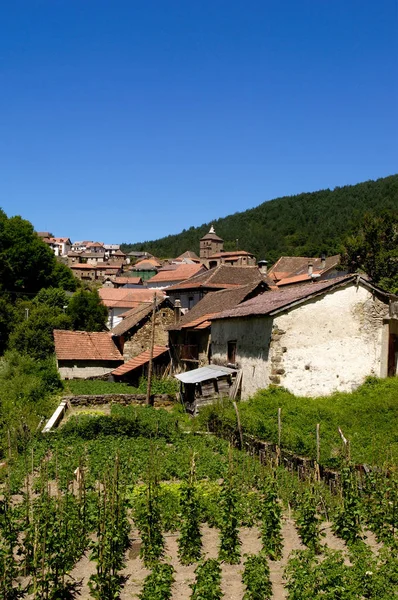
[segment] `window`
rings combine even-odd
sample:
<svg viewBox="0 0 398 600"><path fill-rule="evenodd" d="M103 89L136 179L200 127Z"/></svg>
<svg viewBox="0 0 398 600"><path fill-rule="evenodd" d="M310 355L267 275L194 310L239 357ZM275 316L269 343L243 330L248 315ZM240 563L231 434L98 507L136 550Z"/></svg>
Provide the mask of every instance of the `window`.
<svg viewBox="0 0 398 600"><path fill-rule="evenodd" d="M232 340L227 342L227 358L229 363L234 364L235 364L236 360L236 350L237 342L236 340Z"/></svg>
<svg viewBox="0 0 398 600"><path fill-rule="evenodd" d="M192 296L191 295L188 299L188 309L191 309L193 305L194 301L194 297Z"/></svg>

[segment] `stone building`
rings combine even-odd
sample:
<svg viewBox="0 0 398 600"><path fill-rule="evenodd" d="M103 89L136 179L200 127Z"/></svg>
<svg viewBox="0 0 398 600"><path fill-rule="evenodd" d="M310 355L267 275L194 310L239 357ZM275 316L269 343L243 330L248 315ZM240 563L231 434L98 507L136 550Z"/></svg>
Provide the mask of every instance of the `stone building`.
<svg viewBox="0 0 398 600"><path fill-rule="evenodd" d="M152 336L152 325L153 301L143 303L125 313L124 318L111 331L114 340L120 351L123 355L125 362L150 349ZM156 305L155 320L154 343L157 346L166 347L168 344L168 334L166 328L170 326L174 321L174 312L170 301L163 297L158 299Z"/></svg>
<svg viewBox="0 0 398 600"><path fill-rule="evenodd" d="M57 366L60 373L61 379L75 379L100 378L110 373L116 368L123 363L123 358L115 344L109 332L97 332L54 330L54 334L55 353L57 361Z"/></svg>
<svg viewBox="0 0 398 600"><path fill-rule="evenodd" d="M389 303L392 297L355 274L342 277L268 292L245 302L233 309L225 311L211 319L212 351L212 361L217 364L233 363L242 370L242 397L247 398L258 390L272 384L280 385L297 395L308 396L327 395L337 391L351 391L363 382L367 376L384 376L397 374L398 343L395 329L397 320L389 317Z"/></svg>
<svg viewBox="0 0 398 600"><path fill-rule="evenodd" d="M224 241L216 234L213 226L211 226L209 232L200 239L200 259L208 259L212 255L223 250Z"/></svg>

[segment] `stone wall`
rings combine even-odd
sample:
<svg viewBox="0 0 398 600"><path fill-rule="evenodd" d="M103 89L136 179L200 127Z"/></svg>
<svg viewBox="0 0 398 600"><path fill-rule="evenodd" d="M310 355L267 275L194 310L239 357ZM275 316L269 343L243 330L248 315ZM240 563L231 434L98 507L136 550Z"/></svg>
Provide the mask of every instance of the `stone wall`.
<svg viewBox="0 0 398 600"><path fill-rule="evenodd" d="M95 406L109 404L134 405L141 405L146 403L146 394L103 394L101 395L87 395L65 396L63 397L63 401L65 401L72 406ZM176 402L176 398L174 395L166 394L155 394L151 396L154 406L170 406Z"/></svg>
<svg viewBox="0 0 398 600"><path fill-rule="evenodd" d="M145 351L150 349L151 341L151 330L152 332L151 318L149 317L141 328L129 339L125 341L123 352L123 355L125 362ZM168 326L174 324L174 311L170 308L162 308L156 313L155 324L155 345L166 346L168 345L168 331L166 330Z"/></svg>
<svg viewBox="0 0 398 600"><path fill-rule="evenodd" d="M364 287L353 284L310 300L274 317L256 317L233 319L224 319L212 322L212 362L225 365L227 361L227 341L237 340L236 364L243 371L242 388L242 398L246 399L258 390L271 384L283 386L296 395L308 396L329 395L336 391L349 392L361 385L367 376L383 376L382 360L383 338L383 317L388 316L388 304L380 300Z"/></svg>

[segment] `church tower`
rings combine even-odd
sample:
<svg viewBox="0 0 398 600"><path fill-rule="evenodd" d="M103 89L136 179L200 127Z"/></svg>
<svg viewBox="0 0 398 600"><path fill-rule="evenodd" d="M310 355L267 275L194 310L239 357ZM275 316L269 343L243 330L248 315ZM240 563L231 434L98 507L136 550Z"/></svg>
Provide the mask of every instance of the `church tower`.
<svg viewBox="0 0 398 600"><path fill-rule="evenodd" d="M223 252L223 239L216 235L213 225L211 227L208 233L200 239L200 259L207 259L217 252Z"/></svg>

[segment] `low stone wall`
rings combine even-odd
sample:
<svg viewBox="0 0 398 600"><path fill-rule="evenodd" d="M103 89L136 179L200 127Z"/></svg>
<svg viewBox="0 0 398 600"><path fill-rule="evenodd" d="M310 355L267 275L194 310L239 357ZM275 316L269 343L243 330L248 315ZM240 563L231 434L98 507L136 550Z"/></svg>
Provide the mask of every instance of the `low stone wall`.
<svg viewBox="0 0 398 600"><path fill-rule="evenodd" d="M102 395L87 395L65 396L62 399L72 406L95 406L107 404L134 405L142 405L146 403L146 394L104 394ZM155 394L151 396L152 403L156 407L172 406L176 401L175 395L165 394Z"/></svg>

